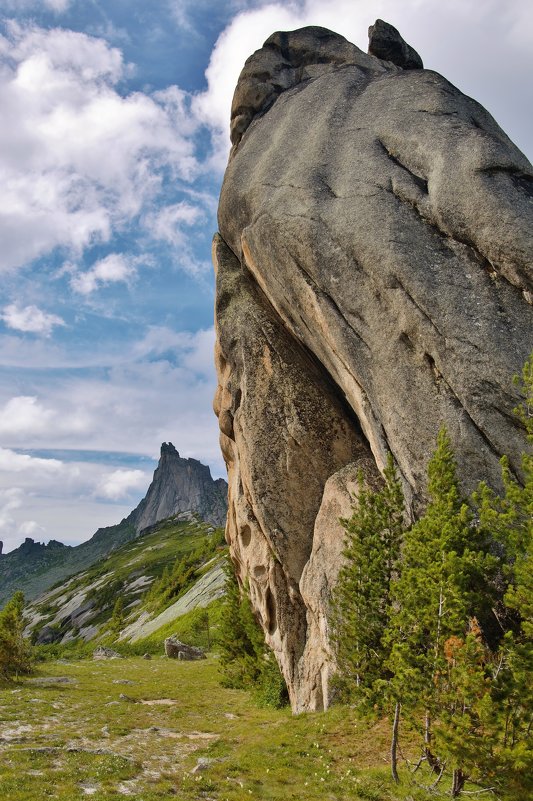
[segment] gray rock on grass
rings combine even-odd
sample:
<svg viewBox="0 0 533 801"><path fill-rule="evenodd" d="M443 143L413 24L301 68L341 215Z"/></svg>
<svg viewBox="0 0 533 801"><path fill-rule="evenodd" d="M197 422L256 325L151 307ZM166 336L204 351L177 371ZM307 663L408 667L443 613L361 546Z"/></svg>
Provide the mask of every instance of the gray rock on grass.
<svg viewBox="0 0 533 801"><path fill-rule="evenodd" d="M101 660L122 658L121 654L111 648L100 646L93 651L93 660Z"/></svg>
<svg viewBox="0 0 533 801"><path fill-rule="evenodd" d="M202 649L182 643L174 635L165 639L164 644L165 655L170 658L187 661L203 659L206 658L205 653Z"/></svg>

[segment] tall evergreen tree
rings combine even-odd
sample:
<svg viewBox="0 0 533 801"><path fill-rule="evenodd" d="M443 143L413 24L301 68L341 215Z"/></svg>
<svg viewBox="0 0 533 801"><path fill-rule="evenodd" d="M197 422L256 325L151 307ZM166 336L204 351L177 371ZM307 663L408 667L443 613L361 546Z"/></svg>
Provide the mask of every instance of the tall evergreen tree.
<svg viewBox="0 0 533 801"><path fill-rule="evenodd" d="M510 798L522 800L526 794L533 795L533 448L533 353L524 367L521 379L523 402L514 410L524 426L527 444L522 457L523 485L513 477L506 458L502 459L503 496L499 497L485 485L481 485L477 498L481 525L500 543L504 552L504 581L505 595L499 612L505 633L494 659L495 668L492 675L492 722L499 739L492 765L495 784L503 787Z"/></svg>
<svg viewBox="0 0 533 801"><path fill-rule="evenodd" d="M344 555L345 559L332 599L332 640L335 647L338 670L338 683L344 695L358 702L361 707L380 705L382 709L390 705L391 697L387 691L389 674L385 664L389 655L382 638L388 626L391 603L391 583L397 571L401 544L405 523L405 514L402 488L396 474L392 456L390 453L384 473L385 483L382 489L373 491L365 486L362 474L358 476L357 503L350 519L340 520L346 532ZM392 776L397 780L396 751L399 720L399 702L394 698L395 709L391 755Z"/></svg>
<svg viewBox="0 0 533 801"><path fill-rule="evenodd" d="M424 733L425 753L429 763L436 769L441 766L432 746L432 721L436 714L442 714L449 666L444 646L455 638L463 639L478 609L486 605L484 597L487 576L495 570L497 560L489 553L483 531L474 524L473 513L460 494L455 460L447 433L444 428L438 434L437 447L428 467L428 489L430 501L424 515L406 532L402 554L402 571L393 583L393 600L395 612L386 638L392 648L389 663L395 685L405 707L416 715L421 706L425 709ZM458 755L448 749L447 755L454 769L454 794L461 792L464 776ZM457 725L456 717L449 725Z"/></svg>
<svg viewBox="0 0 533 801"><path fill-rule="evenodd" d="M31 672L31 651L30 646L23 636L24 626L23 618L24 600L23 592L17 591L0 613L0 675L7 678L13 675Z"/></svg>
<svg viewBox="0 0 533 801"><path fill-rule="evenodd" d="M402 489L395 472L392 456L390 454L385 472L385 483L382 489L374 491L365 486L363 475L359 472L357 501L351 518L340 520L346 532L343 555L345 559L332 598L332 631L339 671L345 693L358 700L373 699L374 682L384 675L385 655L382 642L390 607L390 588L393 575L397 571L400 546L404 528L404 505Z"/></svg>
<svg viewBox="0 0 533 801"><path fill-rule="evenodd" d="M226 588L224 604L219 632L220 667L222 685L227 687L252 690L261 704L277 707L284 706L288 700L287 688L274 656L265 643L263 631L255 618L250 601L246 592L242 592L236 579L232 563L229 557L226 566Z"/></svg>

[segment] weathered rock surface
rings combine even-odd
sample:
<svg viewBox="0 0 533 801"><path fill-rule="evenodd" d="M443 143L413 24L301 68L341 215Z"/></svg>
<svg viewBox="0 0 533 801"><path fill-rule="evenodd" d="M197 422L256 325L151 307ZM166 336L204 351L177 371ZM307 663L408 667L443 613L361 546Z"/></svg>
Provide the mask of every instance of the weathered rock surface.
<svg viewBox="0 0 533 801"><path fill-rule="evenodd" d="M511 382L532 348L533 167L483 108L435 72L422 69L409 46L377 22L371 31L371 54L365 54L342 37L317 27L273 35L246 63L236 90L232 110L232 150L219 203L219 235L215 238L217 355L219 383L215 404L229 479L228 541L240 581L249 581L251 600L285 675L295 711L327 705L329 662L327 611L329 591L338 573L343 538L337 515L348 513L356 466L361 465L370 484L377 482L389 449L394 456L411 508L425 502L426 470L439 427L445 422L455 448L465 491L482 479L500 486L499 456L508 453L512 470L519 475L523 434L512 413L518 399ZM402 58L385 49L394 39Z"/></svg>
<svg viewBox="0 0 533 801"><path fill-rule="evenodd" d="M194 459L181 458L173 443L162 443L160 459L151 484L145 497L127 519L139 532L161 520L181 512L191 511L199 514L202 519L217 526L225 525L227 506L227 485L224 479L212 479L209 467Z"/></svg>
<svg viewBox="0 0 533 801"><path fill-rule="evenodd" d="M204 651L199 648L185 644L178 640L174 635L164 640L164 649L167 657L187 661L197 660L206 658Z"/></svg>

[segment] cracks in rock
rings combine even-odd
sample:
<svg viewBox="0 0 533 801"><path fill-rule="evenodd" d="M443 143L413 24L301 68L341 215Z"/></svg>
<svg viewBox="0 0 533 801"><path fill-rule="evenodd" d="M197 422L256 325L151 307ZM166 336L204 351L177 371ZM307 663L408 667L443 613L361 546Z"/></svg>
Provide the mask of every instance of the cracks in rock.
<svg viewBox="0 0 533 801"><path fill-rule="evenodd" d="M481 173L492 177L501 174L507 175L518 190L524 193L528 199L533 199L533 176L525 172L519 168L511 165L505 166L496 165L478 170Z"/></svg>
<svg viewBox="0 0 533 801"><path fill-rule="evenodd" d="M444 228L436 217L427 213L425 208L421 208L416 198L409 198L402 192L397 192L391 182L391 187L387 190L402 202L412 207L423 222L430 225L435 232L440 235L446 247L453 252L453 244L460 244L467 248L475 261L487 274L492 281L498 278L505 280L508 285L521 293L528 293L527 279L515 282L500 269L482 252L471 238L456 231L449 231ZM507 173L519 191L524 192L528 198L533 199L533 178L522 171L511 167L490 167L478 171L490 175L501 173ZM394 154L387 147L382 140L378 139L379 144L389 159L409 175L416 187L423 193L421 198L423 203L425 197L429 197L428 181L415 173ZM519 279L523 277L520 268L516 267Z"/></svg>
<svg viewBox="0 0 533 801"><path fill-rule="evenodd" d="M406 164L401 161L399 157L392 152L382 140L378 138L377 142L381 147L388 159L407 173L415 184L424 194L428 195L428 182L426 178L417 174L410 168Z"/></svg>
<svg viewBox="0 0 533 801"><path fill-rule="evenodd" d="M415 300L411 294L406 288L402 282L399 277L396 276L396 280L397 286L406 296L420 313L423 317L444 341L445 337L442 331L438 327L433 320L425 311Z"/></svg>
<svg viewBox="0 0 533 801"><path fill-rule="evenodd" d="M498 460L501 458L502 454L491 440L480 424L477 423L450 384L437 367L434 359L430 354L426 353L425 360L435 376L437 386L442 383L453 404L462 410L466 416L469 422L491 452L496 456ZM518 480L516 474L511 470L513 477Z"/></svg>
<svg viewBox="0 0 533 801"><path fill-rule="evenodd" d="M335 199L339 199L339 195L335 192L326 179L322 175L318 175L319 179L326 190L330 195L332 197Z"/></svg>
<svg viewBox="0 0 533 801"><path fill-rule="evenodd" d="M304 277L304 280L313 287L315 293L318 298L323 298L337 317L341 319L349 328L360 342L364 345L369 354L371 350L370 347L360 332L355 329L349 322L335 300L317 284L315 280L300 262L292 254L292 259L295 265Z"/></svg>

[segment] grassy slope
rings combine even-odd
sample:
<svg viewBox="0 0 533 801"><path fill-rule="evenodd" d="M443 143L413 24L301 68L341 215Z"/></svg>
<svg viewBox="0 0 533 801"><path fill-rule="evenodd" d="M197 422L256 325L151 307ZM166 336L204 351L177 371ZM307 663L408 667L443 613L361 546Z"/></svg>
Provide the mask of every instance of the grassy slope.
<svg viewBox="0 0 533 801"><path fill-rule="evenodd" d="M43 616L35 627L39 629L55 620L60 604L64 606L75 594L83 592L102 577L106 577L102 587L92 591L101 610L93 622L104 625L111 615L114 603L119 594L123 597L125 607L136 599L141 599L149 584L142 588L129 586L137 579L144 576L153 579L161 575L165 567L171 567L176 560L193 551L201 544L209 542L214 528L200 521L177 522L170 520L164 521L147 534L123 545L115 550L106 558L71 579L66 590L64 582L32 603L29 611ZM135 618L142 610L142 604L125 611ZM83 603L85 597L81 596L79 603Z"/></svg>
<svg viewBox="0 0 533 801"><path fill-rule="evenodd" d="M51 798L66 801L82 798L93 789L95 801L117 801L126 797L147 801L175 796L186 801L197 799L240 801L244 799L297 799L301 801L368 799L383 801L427 798L427 794L404 784L398 790L389 783L387 766L388 728L383 722L366 729L347 708L336 708L327 713L292 716L289 710L258 709L247 692L224 689L218 684L216 659L187 663L159 658L147 661L137 657L106 662L47 663L41 675L69 677L74 682L39 686L25 682L0 689L0 738L4 752L0 774L0 797L5 801L44 801ZM196 776L190 772L200 756L216 760ZM168 699L172 704L148 705L140 701ZM133 700L120 699L121 692ZM126 680L132 684L115 683Z"/></svg>

